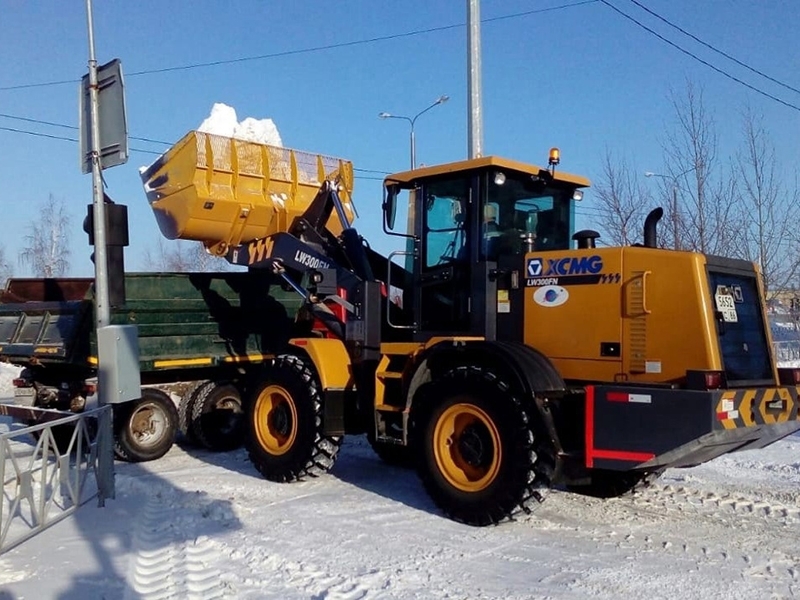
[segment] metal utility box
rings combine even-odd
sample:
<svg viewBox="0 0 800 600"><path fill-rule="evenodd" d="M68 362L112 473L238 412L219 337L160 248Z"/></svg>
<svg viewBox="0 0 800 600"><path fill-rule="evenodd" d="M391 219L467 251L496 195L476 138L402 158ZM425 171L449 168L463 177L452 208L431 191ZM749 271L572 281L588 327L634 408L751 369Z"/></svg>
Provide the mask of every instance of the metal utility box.
<svg viewBox="0 0 800 600"><path fill-rule="evenodd" d="M141 398L138 337L137 325L110 325L97 329L97 340L100 359L98 371L98 383L101 402L115 404Z"/></svg>

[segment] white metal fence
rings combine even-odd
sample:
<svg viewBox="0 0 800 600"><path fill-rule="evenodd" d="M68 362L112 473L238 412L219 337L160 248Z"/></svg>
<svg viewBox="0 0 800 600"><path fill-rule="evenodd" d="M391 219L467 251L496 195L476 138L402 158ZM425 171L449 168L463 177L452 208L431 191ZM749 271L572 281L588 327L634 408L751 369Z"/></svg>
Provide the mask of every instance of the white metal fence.
<svg viewBox="0 0 800 600"><path fill-rule="evenodd" d="M0 554L20 544L46 528L70 515L91 499L96 498L101 507L106 499L114 496L111 406L104 406L79 414L61 413L53 420L28 427L12 428L0 434L0 479L3 483L3 494L0 503Z"/></svg>

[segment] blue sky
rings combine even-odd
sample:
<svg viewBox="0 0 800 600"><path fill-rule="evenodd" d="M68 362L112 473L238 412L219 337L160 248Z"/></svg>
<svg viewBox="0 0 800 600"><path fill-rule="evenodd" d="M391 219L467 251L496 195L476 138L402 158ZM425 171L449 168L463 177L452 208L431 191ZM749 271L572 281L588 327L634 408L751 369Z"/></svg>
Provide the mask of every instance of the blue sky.
<svg viewBox="0 0 800 600"><path fill-rule="evenodd" d="M451 100L423 115L416 124L418 161L427 164L463 159L467 154L466 1L396 0L392 2L295 0L290 2L248 0L183 2L96 0L94 10L97 57L100 64L119 57L125 74L129 135L172 143L200 124L216 101L233 106L241 117L273 118L286 146L351 159L357 169L389 172L409 167L408 123L377 118L379 111L411 116L445 93ZM577 0L482 0L484 153L542 164L551 145L561 148L563 170L598 179L606 149L636 165L637 172L665 170L660 143L675 120L668 98L670 89L682 91L688 78L704 88L705 102L719 129L721 159L733 152L739 138L740 112L746 104L763 117L787 177L798 162L799 112L737 84L658 39L599 1L572 6ZM91 196L91 176L80 173L77 143L5 130L14 129L74 139L77 131L9 118L18 117L77 126L78 79L87 71L88 45L84 0L0 1L0 207L4 226L0 241L18 276L30 275L16 260L29 226L50 193L64 200L72 216L71 275L90 275L93 269L81 223ZM643 5L713 46L791 86L800 88L800 55L797 51L800 5L796 0L639 0ZM132 139L129 164L104 171L110 196L129 207L131 244L125 261L130 270L143 269L143 252L157 243L160 236L136 172L169 146ZM606 1L707 61L790 104L800 107L800 95L759 77L667 27L628 0ZM359 171L354 198L362 218L355 224L377 249L388 252L397 244L380 233L380 174ZM279 56L200 68L137 75L141 71L266 55ZM579 210L580 226L590 226L596 209L590 189ZM396 38L315 51L303 51L388 36Z"/></svg>

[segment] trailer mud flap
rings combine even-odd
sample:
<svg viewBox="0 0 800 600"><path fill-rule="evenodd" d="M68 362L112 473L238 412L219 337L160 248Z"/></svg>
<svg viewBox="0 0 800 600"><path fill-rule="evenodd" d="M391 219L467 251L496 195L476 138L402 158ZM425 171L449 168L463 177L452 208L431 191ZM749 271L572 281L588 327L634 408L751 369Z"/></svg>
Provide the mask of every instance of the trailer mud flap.
<svg viewBox="0 0 800 600"><path fill-rule="evenodd" d="M699 391L621 386L588 386L586 390L585 423L585 467L615 470L648 470L697 465L732 451L766 446L800 429L798 388L792 387L711 391Z"/></svg>

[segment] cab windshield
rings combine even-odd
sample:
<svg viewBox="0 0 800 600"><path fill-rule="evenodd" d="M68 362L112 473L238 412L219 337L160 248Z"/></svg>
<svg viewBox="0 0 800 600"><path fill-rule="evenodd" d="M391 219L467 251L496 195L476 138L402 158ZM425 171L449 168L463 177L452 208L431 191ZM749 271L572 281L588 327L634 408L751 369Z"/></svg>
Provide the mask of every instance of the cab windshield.
<svg viewBox="0 0 800 600"><path fill-rule="evenodd" d="M486 200L483 207L483 231L482 258L495 261L499 255L524 254L532 246L534 250L557 250L570 248L572 188L561 188L547 185L545 181L522 173L497 172L488 174Z"/></svg>

